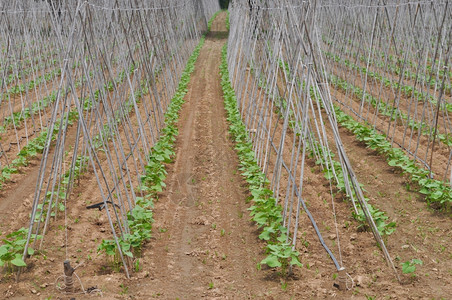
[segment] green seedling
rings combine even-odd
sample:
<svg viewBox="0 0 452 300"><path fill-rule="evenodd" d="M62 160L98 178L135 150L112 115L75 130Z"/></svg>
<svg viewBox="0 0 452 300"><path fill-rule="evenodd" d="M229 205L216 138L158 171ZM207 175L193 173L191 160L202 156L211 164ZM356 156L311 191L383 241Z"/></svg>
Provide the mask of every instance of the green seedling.
<svg viewBox="0 0 452 300"><path fill-rule="evenodd" d="M170 163L175 155L174 148L174 143L178 134L177 123L179 116L179 110L181 109L190 79L190 74L193 72L195 63L205 39L202 37L198 45L189 59L187 65L182 74L178 88L165 113L165 125L160 132L160 138L150 151L148 163L145 167L145 174L141 176L141 183L140 190L146 195L143 197L137 197L136 205L131 211L127 212L127 220L130 233L126 233L119 237L117 242L114 240L102 240L102 242L98 247L98 253L105 253L108 257L112 259L113 267L119 270L120 260L120 252L130 259L141 256L141 249L144 242L150 239L153 220L152 208L154 199L158 199L158 193L162 192L166 185L164 183L167 173L164 163ZM108 124L99 135L94 138L94 143L96 147L101 147L104 141L112 137ZM144 81L141 85L141 91L134 94L138 98L142 98L140 97L148 92ZM129 112L133 110L133 104L129 101L126 105L126 111ZM139 260L135 259L135 271L139 270ZM119 81L124 80L125 74L121 74ZM115 86L110 82L107 87L110 89ZM160 232L165 232L167 229L160 229ZM134 68L130 67L130 72L133 72ZM167 245L164 250L168 252ZM117 121L121 120L118 115Z"/></svg>
<svg viewBox="0 0 452 300"><path fill-rule="evenodd" d="M421 265L423 264L422 260L418 259L412 259L411 261L407 261L401 264L402 266L402 272L405 274L411 274L412 277L415 277L416 265Z"/></svg>
<svg viewBox="0 0 452 300"><path fill-rule="evenodd" d="M281 273L285 275L289 266L294 265L301 265L298 259L298 252L294 251L286 234L286 230L282 225L282 207L276 204L276 200L273 196L273 192L268 187L270 182L262 172L254 156L253 148L244 124L242 122L240 113L237 108L237 103L234 91L229 80L229 75L226 56L227 46L225 45L222 52L222 62L220 69L223 91L225 107L228 117L230 137L235 141L235 149L238 154L240 162L239 170L248 184L253 204L249 209L252 219L261 229L261 233L258 237L268 243L266 247L268 256L257 265L259 269L261 264L266 264L270 267L275 268L281 268ZM224 230L222 230L222 235L224 234Z"/></svg>
<svg viewBox="0 0 452 300"><path fill-rule="evenodd" d="M25 267L26 264L22 257L24 252L28 234L28 229L22 228L5 236L7 237L1 241L3 243L0 247L0 267L4 267L6 272L9 273L13 272L17 267ZM29 247L27 249L28 255L33 255L35 252L33 248ZM37 236L39 240L42 236Z"/></svg>

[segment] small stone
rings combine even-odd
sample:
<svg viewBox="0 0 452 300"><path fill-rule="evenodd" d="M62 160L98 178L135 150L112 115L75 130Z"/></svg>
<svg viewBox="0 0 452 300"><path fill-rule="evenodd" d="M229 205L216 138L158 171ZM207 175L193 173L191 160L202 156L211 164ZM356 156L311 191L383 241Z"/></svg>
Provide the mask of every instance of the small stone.
<svg viewBox="0 0 452 300"><path fill-rule="evenodd" d="M409 248L409 245L402 245L402 249L406 249Z"/></svg>
<svg viewBox="0 0 452 300"><path fill-rule="evenodd" d="M352 254L355 249L355 246L350 244L351 245L347 245L345 249L346 249L346 251L350 254Z"/></svg>
<svg viewBox="0 0 452 300"><path fill-rule="evenodd" d="M31 293L36 294L38 292L34 289L31 289Z"/></svg>
<svg viewBox="0 0 452 300"><path fill-rule="evenodd" d="M45 288L49 285L46 283L42 283L44 284L40 285L41 288Z"/></svg>
<svg viewBox="0 0 452 300"><path fill-rule="evenodd" d="M100 232L102 232L102 233L106 231L106 229L102 227L101 229L100 227Z"/></svg>
<svg viewBox="0 0 452 300"><path fill-rule="evenodd" d="M352 241L357 239L357 234L355 233L350 236L350 240Z"/></svg>
<svg viewBox="0 0 452 300"><path fill-rule="evenodd" d="M362 286L364 282L365 277L360 275L356 277L355 280L354 280L357 286Z"/></svg>
<svg viewBox="0 0 452 300"><path fill-rule="evenodd" d="M331 240L335 240L336 239L336 235L334 234L332 234L327 237Z"/></svg>

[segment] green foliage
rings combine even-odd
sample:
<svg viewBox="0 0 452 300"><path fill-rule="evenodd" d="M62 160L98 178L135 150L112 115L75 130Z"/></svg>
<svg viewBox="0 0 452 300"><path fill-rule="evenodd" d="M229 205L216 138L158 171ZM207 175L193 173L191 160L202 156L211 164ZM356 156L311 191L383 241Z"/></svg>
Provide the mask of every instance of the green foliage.
<svg viewBox="0 0 452 300"><path fill-rule="evenodd" d="M139 257L141 254L141 250L143 243L151 238L151 234L153 219L153 214L151 208L153 208L153 201L151 197L148 196L143 198L137 197L137 205L132 210L127 213L127 220L130 232L122 235L118 240L119 245L123 254L130 258ZM120 255L117 243L113 240L103 240L97 249L98 253L103 253L112 258L113 267L117 269L120 265Z"/></svg>
<svg viewBox="0 0 452 300"><path fill-rule="evenodd" d="M435 104L436 100L434 96L430 95L426 92L421 92L413 88L413 86L400 84L396 81L392 81L384 77L377 72L375 67L375 71L369 71L364 67L358 65L345 58L341 59L338 55L334 55L333 53L325 51L324 53L327 58L336 60L335 62L340 63L351 69L365 73L371 78L384 83L386 87L400 88L403 94L407 97L409 97L413 94L419 99L424 101L428 100L433 104ZM439 82L434 78L430 78L426 75L420 74L417 72L412 72L408 67L404 71L404 78L418 82L418 84L423 85L430 86L430 88L438 88L442 84L441 80L444 75L444 70L439 68L438 73L440 81ZM385 61L386 57L386 53L382 53L382 60L377 59L371 59L370 64L380 68L385 69L399 76L401 73L401 67L405 62L401 59L397 59L398 61L390 54L387 61ZM452 84L445 81L444 91L450 95L452 86ZM356 57L358 53L350 53L350 50L346 50L345 55ZM445 109L452 112L452 105L449 103L445 103ZM361 62L367 63L367 57L361 56L359 58ZM413 62L408 60L407 64L413 67ZM427 65L427 70L431 72L431 67ZM449 76L452 75L452 72L449 72Z"/></svg>
<svg viewBox="0 0 452 300"><path fill-rule="evenodd" d="M283 243L284 242L276 244L268 244L267 249L269 254L265 259L261 261L261 264L266 264L270 267L281 267L282 273L286 273L289 265L295 265L301 267L303 267L298 258L299 252L293 250L293 246L291 244Z"/></svg>
<svg viewBox="0 0 452 300"><path fill-rule="evenodd" d="M15 158L10 165L0 169L0 190L3 183L10 179L12 173L18 173L18 167L27 166L30 160L36 157L44 151L47 141L49 133L49 128L43 128L37 137L29 141L27 145L18 152L16 160ZM55 102L56 98L57 92L54 92L39 101L33 103L31 110L27 107L22 111L14 113L10 116L6 116L4 125L1 129L6 131L5 127L10 125L19 126L26 119L36 114L42 109ZM93 138L96 149L102 146L102 139L107 140L112 137L110 125L105 124L102 132ZM51 135L51 141L54 141L58 135L61 123L65 119L62 117L55 122L53 131ZM68 125L72 125L74 121L78 119L78 113L76 110L68 111ZM88 97L82 100L83 109L86 111L92 108L94 102ZM102 90L113 88L113 80L106 84L104 88L94 91L96 100ZM49 80L55 76L61 74L59 69L48 74L42 75ZM142 94L148 92L143 81L140 85L141 89L138 93L137 98L141 98ZM124 70L114 81L119 84L126 78ZM132 108L131 99L125 103L125 111L130 112ZM78 157L76 168L80 169L80 163L81 157ZM119 115L115 115L117 124L122 120ZM132 73L134 68L133 63L130 68L129 72ZM75 173L74 178L78 178L79 172ZM68 179L70 171L64 176ZM63 125L61 128L64 129Z"/></svg>
<svg viewBox="0 0 452 300"><path fill-rule="evenodd" d="M404 119L412 130L420 130L421 135L429 136L433 134L434 130L430 125L424 122L416 122L412 117L410 118L407 114L402 112L391 104L376 98L372 95L366 92L343 79L334 75L330 75L330 81L334 86L343 90L344 91L351 91L357 98L362 99L371 104L374 108L378 108L379 113L394 120L396 117ZM398 82L393 82L375 72L367 72L367 69L359 67L345 60L344 63L347 67L349 63L354 69L361 70L361 72L366 73L370 78L374 78L381 81L389 88L401 89L405 96L410 97L412 93L419 99L425 101L430 101L433 105L437 105L437 100L426 92L422 93L416 90L411 86L404 85L400 86ZM440 142L448 146L452 146L452 134L441 134L437 133L437 137ZM452 104L445 102L442 104L447 111L452 112ZM326 55L331 58L332 54L327 51Z"/></svg>
<svg viewBox="0 0 452 300"><path fill-rule="evenodd" d="M127 214L129 225L132 230L130 235L126 235L120 242L121 247L124 253L129 256L131 255L130 249L136 249L140 251L141 244L138 240L150 239L150 230L152 222L152 211L142 211L152 206L152 199L146 197L146 201L138 197L137 205L132 211ZM78 156L72 169L67 171L63 176L62 185L59 192L48 192L43 202L37 208L43 212L35 217L35 222L44 221L49 210L49 206L51 202L50 214L55 217L57 211L64 211L65 208L62 201L57 202L66 198L67 189L71 180L78 179L84 170L83 163L89 159L85 156ZM17 173L19 167L28 165L29 161L43 152L49 139L49 128L44 128L36 138L29 141L29 143L19 151L15 160L8 166L2 167L0 175L0 189L2 183L10 179L12 173ZM0 266L5 266L10 270L15 266L25 266L22 256L28 230L23 228L6 236L8 238L3 240L4 244L0 248ZM16 127L24 120L55 101L57 93L53 93L39 102L33 103L31 113L28 108L21 112L13 114L13 118L10 118L7 124L13 123ZM98 251L103 251L111 255L115 255L116 249L116 243L106 240L99 247ZM65 119L62 117L55 122L53 131L50 134L50 142L54 141L57 137L60 130L65 130L61 122ZM69 126L78 118L78 112L74 110L68 112L67 119ZM82 103L84 111L92 108L92 102L90 98L86 98ZM140 94L148 92L142 83ZM119 78L116 82L122 81L125 77L124 73L121 73ZM126 110L131 111L130 99L128 100ZM27 254L31 255L35 252L29 246ZM102 133L107 140L106 134L107 130L105 129ZM44 78L49 81L50 76L46 75ZM94 94L99 95L100 90L97 90ZM121 122L118 115L116 121Z"/></svg>
<svg viewBox="0 0 452 300"><path fill-rule="evenodd" d="M151 209L153 208L153 203L152 198L148 197L147 196L147 200L143 199L137 202L137 204L132 210L128 212L127 216L130 234L124 235L124 239L129 241L135 252L135 255L138 256L141 252L142 243L147 240L151 239L151 232L153 220L153 214Z"/></svg>
<svg viewBox="0 0 452 300"><path fill-rule="evenodd" d="M219 0L220 4L220 7L223 9L228 9L229 1L230 0Z"/></svg>
<svg viewBox="0 0 452 300"><path fill-rule="evenodd" d="M18 168L23 166L27 166L30 160L36 157L44 151L48 138L49 132L49 128L44 128L36 138L29 140L28 144L21 149L17 154L17 158L12 161L9 165L4 167L0 169L0 189L3 183L10 179L11 174L18 172ZM60 129L60 123L62 120L62 118L55 122L55 126L50 138L53 142L56 138ZM77 112L71 111L68 116L68 122L73 122L78 116Z"/></svg>
<svg viewBox="0 0 452 300"><path fill-rule="evenodd" d="M2 240L3 243L0 247L0 267L4 267L7 273L13 272L15 267L22 267L27 266L25 262L22 258L26 243L28 233L28 229L22 228L17 231L11 233L7 235L5 239ZM28 255L34 255L34 250L30 247L28 247ZM39 235L38 239L42 237ZM33 242L33 239L30 240Z"/></svg>
<svg viewBox="0 0 452 300"><path fill-rule="evenodd" d="M286 229L282 224L282 207L278 204L273 196L273 192L268 188L269 182L265 175L261 170L255 158L251 143L237 107L236 96L229 80L229 74L227 64L227 45L224 45L222 55L222 63L220 67L221 83L223 90L225 108L227 112L227 119L229 123L229 132L236 145L235 148L239 157L241 174L245 179L248 184L253 204L249 209L253 220L261 230L260 239L267 241L266 251L268 255L260 264L266 264L270 267L280 267L285 276L289 265L295 265L302 266L298 258L299 253L294 250L290 242L290 238L286 234Z"/></svg>
<svg viewBox="0 0 452 300"><path fill-rule="evenodd" d="M230 13L231 12L227 11L226 26L227 31L231 30L230 29Z"/></svg>
<svg viewBox="0 0 452 300"><path fill-rule="evenodd" d="M165 126L160 132L160 136L159 140L152 148L149 155L149 161L145 168L145 174L140 177L141 181L141 190L147 194L143 197L137 197L136 205L132 210L127 213L127 220L130 233L123 234L118 240L121 252L130 258L135 258L141 255L141 250L143 243L151 238L151 234L153 219L153 198L158 196L165 186L164 180L166 179L167 172L165 167L165 163L170 163L175 154L174 149L174 143L178 134L177 125L180 110L184 101L184 97L187 92L188 84L190 80L190 75L194 70L195 63L205 39L203 36L189 59L185 69L182 74L180 82L177 90L169 105L165 114ZM111 257L115 268L119 268L120 264L120 255L117 243L113 240L103 240L98 247L98 253L105 253L107 257ZM142 90L134 95L140 97L148 91L142 83ZM139 270L139 262L137 258L135 261L135 270ZM99 136L97 140L101 140L106 137Z"/></svg>
<svg viewBox="0 0 452 300"><path fill-rule="evenodd" d="M19 95L38 86L43 82L47 82L53 79L61 74L61 68L57 68L45 74L37 77L35 80L31 80L25 83L17 84L11 87L7 93L9 96L13 97L17 95Z"/></svg>
<svg viewBox="0 0 452 300"><path fill-rule="evenodd" d="M173 147L177 134L178 136L177 121L179 116L179 112L184 102L184 97L187 91L190 75L194 70L195 63L205 39L202 37L198 45L189 59L185 69L182 74L178 88L165 114L165 127L161 130L161 134L158 142L153 147L149 156L149 161L145 168L145 174L141 176L142 186L142 190L155 195L163 190L167 173L165 168L164 163L170 163L175 153Z"/></svg>
<svg viewBox="0 0 452 300"><path fill-rule="evenodd" d="M418 259L412 259L411 261L407 261L401 264L402 266L402 272L405 274L410 274L414 275L414 273L416 270L416 265L421 265L423 264L422 260Z"/></svg>
<svg viewBox="0 0 452 300"><path fill-rule="evenodd" d="M61 191L60 193L54 192L52 192L48 191L43 201L43 203L38 204L37 209L43 213L38 213L36 214L34 222L38 222L39 221L43 222L46 218L49 207L48 207L51 199L52 199L50 211L51 213L50 217L55 217L56 215L56 210L63 212L65 209L64 204L61 202L57 202L58 199L64 199L66 195L65 191Z"/></svg>
<svg viewBox="0 0 452 300"><path fill-rule="evenodd" d="M311 139L316 146L316 148L319 153L316 164L323 167L324 177L328 180L333 180L336 182L336 186L338 190L346 195L349 200L352 197L356 198L356 194L350 180L346 181L342 167L338 161L333 159L334 155L327 148L323 147L314 139ZM383 235L390 235L395 231L396 223L394 222L386 222L390 218L386 216L385 212L381 211L368 203L369 199L364 196L367 206L380 234ZM357 206L357 213L353 210L352 214L355 219L360 222L359 228L366 230L369 229L366 217L361 207ZM347 195L346 182L348 182L352 195ZM314 157L314 150L309 147L310 155ZM328 156L332 159L327 159ZM334 169L334 172L330 169Z"/></svg>
<svg viewBox="0 0 452 300"><path fill-rule="evenodd" d="M449 209L452 201L452 188L443 181L433 179L429 177L430 172L420 167L406 155L404 151L398 148L393 148L384 135L378 133L373 129L356 121L351 117L343 112L337 107L335 107L336 116L339 123L346 128L355 134L356 139L365 143L369 148L377 151L386 156L388 165L401 169L403 173L408 174L420 193L424 194L428 205L434 204L444 209Z"/></svg>
<svg viewBox="0 0 452 300"><path fill-rule="evenodd" d="M211 31L211 27L213 22L217 16L221 11L222 10L215 12L208 22L207 31L209 32Z"/></svg>
<svg viewBox="0 0 452 300"><path fill-rule="evenodd" d="M101 244L98 246L97 251L99 253L104 253L108 256L107 257L112 259L111 263L114 269L119 271L121 259L120 258L120 254L116 243L115 240L102 240ZM120 243L121 249L124 254L127 250L122 247L123 243Z"/></svg>
<svg viewBox="0 0 452 300"><path fill-rule="evenodd" d="M335 180L337 189L345 194L350 200L352 196L356 199L356 195L349 179L348 183L353 194L351 195L347 195L346 182L341 164L336 160L333 159L334 155L329 149L323 147L312 137L312 141L315 147L307 146L311 156L315 156L315 148L319 153L316 164L322 166L325 178L330 181ZM381 235L389 235L395 231L396 223L394 222L387 222L388 218L383 211L381 211L368 203L369 199L365 197L369 210L376 224L378 230ZM295 131L295 125L293 113L283 98L278 98L275 102L276 112L282 116L287 114L284 112L289 108L289 126ZM361 223L357 228L368 230L367 220L361 207L357 206L357 213L353 210L352 216ZM290 76L290 69L288 63L278 58L279 67L283 70ZM265 78L261 78L258 83L261 88L267 91ZM312 98L318 98L318 96L311 87L310 93ZM304 82L302 86L306 86Z"/></svg>

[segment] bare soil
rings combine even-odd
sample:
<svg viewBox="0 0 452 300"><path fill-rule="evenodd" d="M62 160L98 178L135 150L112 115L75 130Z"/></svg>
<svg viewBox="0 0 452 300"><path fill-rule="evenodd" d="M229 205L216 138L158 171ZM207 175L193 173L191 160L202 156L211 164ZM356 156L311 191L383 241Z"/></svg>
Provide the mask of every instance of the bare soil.
<svg viewBox="0 0 452 300"><path fill-rule="evenodd" d="M73 264L84 263L77 271L85 288L96 287L102 290L103 299L285 299L365 299L370 296L379 299L416 299L449 298L452 293L452 263L450 217L428 209L419 194L407 190L407 181L374 152L367 149L345 130L341 129L342 140L359 179L363 184L372 204L386 212L391 219L397 221L397 231L386 239L387 245L402 278L402 284L397 282L369 232L357 231L357 224L351 217L350 203L345 203L339 194L331 200L329 183L312 160L307 160L305 187L304 193L328 245L335 255L339 254L331 209L332 200L335 204L343 264L354 282L348 281L350 290L340 291L333 287L335 268L318 241L306 214L302 214L298 247L304 268L295 268L292 276L284 280L273 270L263 267L259 271L257 265L264 257L264 243L258 239L259 230L249 219L247 199L249 192L238 171L238 160L228 133L220 83L219 68L222 47L226 41L225 19L227 14L222 11L216 19L202 49L195 67L178 123L179 133L176 143L176 160L168 166L167 188L159 197L154 209L153 238L144 247L138 270L132 272L129 281L122 272L115 271L103 255L96 255L96 247L109 231L108 224L102 212L85 210L85 204L96 202L100 198L98 184L91 174L86 173L73 193L68 216L68 239L65 238L64 222L60 219L52 225L45 242L45 251L29 260L29 265L16 284L12 276L0 276L0 299L81 299L101 297L94 295L64 295L55 289L54 284L62 273L62 264L67 250ZM5 195L0 195L0 209L11 213L0 216L3 231L22 226L27 220L38 165L34 164L24 171L31 176L18 179L13 188ZM415 277L401 274L400 264L413 258L422 259L424 264L416 269ZM286 149L290 149L294 137L290 133L286 140ZM271 157L269 171L276 161ZM283 175L282 184L288 181ZM274 122L279 123L275 114Z"/></svg>

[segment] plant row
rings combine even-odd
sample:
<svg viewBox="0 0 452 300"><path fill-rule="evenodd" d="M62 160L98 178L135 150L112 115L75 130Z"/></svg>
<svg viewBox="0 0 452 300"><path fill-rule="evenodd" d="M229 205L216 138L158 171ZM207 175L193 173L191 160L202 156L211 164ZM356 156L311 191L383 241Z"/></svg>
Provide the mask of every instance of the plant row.
<svg viewBox="0 0 452 300"><path fill-rule="evenodd" d="M240 161L240 170L247 183L251 194L251 198L253 205L249 208L253 221L256 222L261 231L259 238L267 242L266 249L267 257L259 263L272 267L280 267L285 275L287 268L291 265L295 265L302 266L298 258L299 254L294 248L289 237L287 235L287 229L283 226L282 207L278 204L269 187L270 183L256 161L252 145L247 132L246 127L243 123L237 105L236 96L229 79L229 73L227 63L227 45L224 45L222 53L222 62L220 67L221 83L223 91L225 107L227 112L227 119L230 124L229 129L230 134L235 143L235 147Z"/></svg>
<svg viewBox="0 0 452 300"><path fill-rule="evenodd" d="M385 156L389 165L400 169L405 174L409 175L412 183L414 183L420 193L424 194L428 205L434 205L447 210L449 209L452 201L452 190L450 186L444 182L430 177L430 172L420 167L412 160L408 157L402 149L392 147L385 135L379 133L372 128L355 120L351 117L335 106L336 117L338 122L354 134L357 140L365 143L367 147L380 153Z"/></svg>
<svg viewBox="0 0 452 300"><path fill-rule="evenodd" d="M229 32L230 28L230 13L228 9L227 11L226 26L227 31Z"/></svg>
<svg viewBox="0 0 452 300"><path fill-rule="evenodd" d="M70 182L79 178L86 168L83 164L90 158L80 155L75 159L75 165L63 174L62 185L58 192L48 192L45 196L43 203L39 204L37 208L43 213L36 215L34 222L43 222L47 216L47 211L51 212L50 217L56 217L56 213L65 209L64 204L58 201L66 198ZM28 229L22 228L9 234L2 240L3 244L0 248L0 267L6 267L6 272L12 272L14 266L19 267L27 266L22 257L25 245ZM38 137L32 140L18 153L18 157L8 166L1 169L0 180L0 189L2 183L9 179L12 173L17 173L19 167L28 165L30 159L37 157L38 153L42 153L46 145L48 134L48 129L44 128ZM148 213L138 208L129 213L128 218L134 218L130 222L130 228L139 228L138 221L148 217ZM54 141L58 135L62 118L55 122L54 129L50 141ZM74 110L68 113L68 126L78 119L78 112ZM138 99L148 92L142 83L140 91L135 92L135 95ZM84 111L89 110L92 106L90 99L86 98L83 103ZM108 139L106 132L102 132L93 138L95 142L103 138L98 136L102 134L104 139ZM139 196L137 202L142 208L147 206ZM125 106L127 111L130 112L132 105L129 100ZM27 253L32 256L34 251L30 246ZM124 79L124 75L115 81L118 83ZM95 97L97 99L100 91L96 90ZM94 143L97 148L102 145L99 143ZM51 209L45 208L52 202Z"/></svg>
<svg viewBox="0 0 452 300"><path fill-rule="evenodd" d="M45 147L49 132L49 128L44 126L36 138L29 140L28 144L19 151L16 158L8 165L0 169L0 190L4 182L10 179L11 174L18 172L18 167L27 166L31 159L35 158L40 153L42 153ZM38 110L52 103L56 100L56 91L50 95L35 103L37 105L32 107L32 114L38 113ZM64 117L62 117L55 122L53 131L51 134L51 141L55 140L60 129L60 124ZM68 125L72 125L78 118L78 113L75 109L68 112ZM88 97L83 100L84 110L88 110L92 107L92 102ZM24 117L17 117L18 126L24 119ZM100 90L95 91L95 98L98 98ZM30 111L27 109L27 114L22 116L30 117ZM124 75L116 81L118 83L124 79ZM111 82L110 80L107 85L107 89L110 90Z"/></svg>
<svg viewBox="0 0 452 300"><path fill-rule="evenodd" d="M209 32L211 31L211 27L213 23L213 22L216 17L221 11L222 10L215 12L212 16L208 22L207 29L208 33Z"/></svg>
<svg viewBox="0 0 452 300"><path fill-rule="evenodd" d="M330 181L335 179L337 189L346 196L348 200L354 201L357 197L354 189L351 183L350 178L346 181L342 166L338 161L334 159L335 154L331 152L328 148L322 146L312 137L313 144L307 147L310 152L310 156L312 157L316 156L316 165L322 166L324 175L325 178ZM394 222L387 222L389 218L384 211L382 211L369 203L369 199L364 194L364 199L371 215L380 234L381 235L390 235L395 231L396 223ZM354 204L352 216L359 222L358 229L369 230L368 223L362 208L360 205L355 208ZM311 87L310 93L312 98L317 98L322 106L322 102ZM348 194L347 190L351 191L352 195ZM348 184L349 189L346 188L346 184Z"/></svg>
<svg viewBox="0 0 452 300"><path fill-rule="evenodd" d="M5 132L7 127L12 126L17 127L21 125L23 121L38 113L55 101L58 93L57 91L53 91L52 93L38 101L33 102L31 105L31 109L27 107L20 111L12 113L11 116L4 117L4 121L2 126L0 126L0 132ZM109 80L105 85L105 89L111 91L113 90L115 84L119 84L123 82L126 76L126 71L122 70L118 75L116 79ZM21 86L20 89L25 90L25 86L29 84L31 89L38 84L43 80L39 78L36 82L30 82L26 84ZM84 74L75 83L75 88L79 87L82 83L88 80ZM47 81L52 79L55 77L53 73L49 73L42 76ZM135 69L135 65L132 63L129 69L129 74L132 74L134 69ZM101 89L95 91L94 96L97 101ZM61 70L58 68L51 72L55 72L58 76L61 75ZM94 73L90 70L89 74L90 78ZM89 105L87 104L91 102L85 100L84 104ZM76 65L74 62L73 69ZM65 93L64 89L61 94Z"/></svg>
<svg viewBox="0 0 452 300"><path fill-rule="evenodd" d="M336 184L336 188L347 196L349 200L357 198L351 185L349 190L352 191L353 195L347 195L346 183L341 164L337 161L333 159L334 153L323 147L314 139L310 139L316 143L307 147L310 152L311 157L313 157L315 153L314 147L319 153L316 162L317 165L322 165L325 178L330 181L335 178ZM378 231L382 235L390 235L395 229L396 224L393 222L386 222L390 218L382 211L368 203L369 199L365 197L369 210L377 226ZM286 108L290 110L288 115L290 128L295 132L297 132L297 124L292 109L288 108L287 101L282 97L277 96L275 106L275 112L281 116L285 115ZM352 216L361 224L357 227L367 230L368 228L366 219L362 208L353 206L353 211ZM288 74L290 74L288 63L279 59L278 62L280 68L284 70ZM265 79L261 77L258 82L258 86L262 88L268 94L268 90L265 83ZM328 163L325 157L331 157L330 158L334 172L330 169L328 169ZM315 98L316 96L312 88L311 88L310 93L312 98ZM304 89L306 85L303 81L302 85ZM296 83L300 85L298 78Z"/></svg>
<svg viewBox="0 0 452 300"><path fill-rule="evenodd" d="M424 122L418 122L414 120L408 115L397 108L388 103L381 101L376 98L371 94L363 91L360 87L357 87L343 79L339 77L334 75L330 75L330 83L337 88L339 88L345 92L350 91L358 98L356 99L362 99L364 93L364 100L372 105L376 109L378 109L379 113L390 118L393 122L398 117L408 122L408 126L413 130L421 131L419 132L425 136L430 136L434 133L434 129L428 124ZM437 132L436 135L440 142L447 146L452 146L452 134L450 133L445 134Z"/></svg>
<svg viewBox="0 0 452 300"><path fill-rule="evenodd" d="M14 96L21 94L28 90L30 90L34 88L44 82L47 82L51 80L60 75L61 75L61 70L60 68L56 68L48 73L38 76L35 80L31 80L25 83L17 84L11 87L7 93L6 94L13 97Z"/></svg>
<svg viewBox="0 0 452 300"><path fill-rule="evenodd" d="M202 37L199 43L190 57L182 74L177 90L170 103L165 114L164 126L160 131L160 136L158 141L151 149L148 162L145 168L145 174L140 177L140 189L145 196L138 198L135 207L127 213L127 224L130 232L122 235L119 239L119 243L122 253L131 258L138 258L141 254L142 245L150 239L153 220L152 209L154 199L158 199L158 193L163 191L167 173L165 164L170 163L175 155L174 147L174 143L178 134L177 124L179 116L179 112L184 102L184 97L187 92L191 74L194 70L195 63L200 52L201 48L204 43L204 37ZM119 264L119 252L115 240L103 240L97 249L99 253L104 253L113 258L113 264Z"/></svg>
<svg viewBox="0 0 452 300"><path fill-rule="evenodd" d="M383 83L387 89L391 87L397 90L400 89L405 97L409 97L414 96L422 101L428 101L434 105L438 104L437 103L437 99L431 95L430 95L425 92L421 92L413 87L412 85L406 84L399 84L399 82L387 78L375 71L369 71L366 67L362 67L353 63L346 59L341 59L340 57L329 52L324 52L327 58L333 59L337 63L341 63L347 67L352 69L363 73L368 75L368 77L376 80ZM443 101L443 106L446 111L452 112L452 104ZM450 94L451 86L446 84L445 86L444 92ZM438 85L435 81L434 84L430 87L434 88Z"/></svg>
<svg viewBox="0 0 452 300"><path fill-rule="evenodd" d="M28 144L19 151L17 155L18 157L8 165L0 169L0 190L2 187L3 183L10 179L12 173L18 173L18 167L27 166L31 159L35 158L38 154L43 152L48 136L48 128L44 127L36 138L29 140ZM125 72L123 70L115 80L111 80L106 83L103 88L95 91L94 96L96 101L103 90L113 91L113 82L118 84L124 81L125 77ZM36 114L39 110L48 105L56 100L56 91L48 96L37 102L32 107L32 113ZM68 124L72 125L74 121L78 119L78 112L75 110L70 110L68 114ZM63 118L62 116L60 119L55 122L54 129L52 134L51 141L55 140L58 134L61 122ZM83 109L86 111L91 109L93 101L88 97L82 100ZM140 96L146 91L141 84L141 90L135 95ZM17 117L18 126L24 119L24 117ZM126 104L126 109L131 109L130 100ZM22 116L30 117L30 112L27 108L26 110L28 113ZM102 138L98 136L94 137L94 141L98 141ZM129 71L131 75L134 68L132 66Z"/></svg>
<svg viewBox="0 0 452 300"><path fill-rule="evenodd" d="M32 54L33 58L28 58L21 60L16 60L6 66L5 61L0 61L0 73L4 73L6 67L6 74L10 74L14 71L14 67L18 69L21 68L27 68L26 70L30 69L33 63L37 69L44 67L39 61L44 61L48 64L50 63L55 65L56 61L53 57L57 54L57 50L47 50L49 51L40 55L33 55ZM25 51L21 57L25 57L29 56L28 51ZM39 47L40 51L44 51L43 47Z"/></svg>
<svg viewBox="0 0 452 300"><path fill-rule="evenodd" d="M56 65L57 61L56 59L52 59L45 62L42 62L32 67L31 66L28 68L24 69L19 72L15 73L11 73L5 77L5 85L9 85L15 81L18 80L25 78L33 72L33 71L38 72L41 70L45 70L47 68L54 67L52 66Z"/></svg>
<svg viewBox="0 0 452 300"><path fill-rule="evenodd" d="M3 245L0 246L0 266L5 267L7 272L11 272L14 266L21 267L26 266L25 262L23 261L22 256L26 242L26 240L28 229L22 228L7 235L5 239L2 239ZM10 165L1 169L0 180L0 188L5 181L9 179L12 173L17 173L19 167L26 166L29 162L29 160L41 153L45 147L48 137L49 132L47 128L36 138L30 141L28 145L22 148L17 157ZM58 135L61 119L55 123L54 131L51 134L51 141L55 140ZM75 121L79 115L75 112L69 112L68 118L69 122ZM33 255L34 251L30 246L28 250L28 255ZM52 195L52 193L47 193L45 201L47 201ZM39 218L34 221L39 221ZM43 218L45 215L39 217Z"/></svg>
<svg viewBox="0 0 452 300"><path fill-rule="evenodd" d="M379 67L380 68L388 68L389 70L397 75L400 75L401 70L400 66L405 65L407 66L405 70L405 77L415 80L416 78L422 82L428 82L425 75L418 74L418 72L412 72L409 68L417 69L418 63L414 62L409 59L405 60L395 55L389 54L383 51L379 51L378 49L372 49L375 53L374 58L371 58L370 63ZM359 59L362 63L367 63L368 57L362 55L358 55L358 52L355 52L350 49L339 49L340 52L351 57L355 59ZM438 76L440 80L447 75L450 79L452 76L452 71L448 71L440 68L438 71ZM328 46L332 46L332 40L328 40L324 35L322 39ZM437 83L435 78L432 78L429 83L430 87L434 87ZM432 71L431 65L425 65L428 72ZM438 59L435 62L436 67L441 63ZM429 56L427 60L430 64L433 61ZM335 54L335 60L340 60L339 56ZM451 86L448 84L448 89L450 93ZM404 51L401 51L401 55L403 55ZM334 47L338 48L337 46Z"/></svg>

